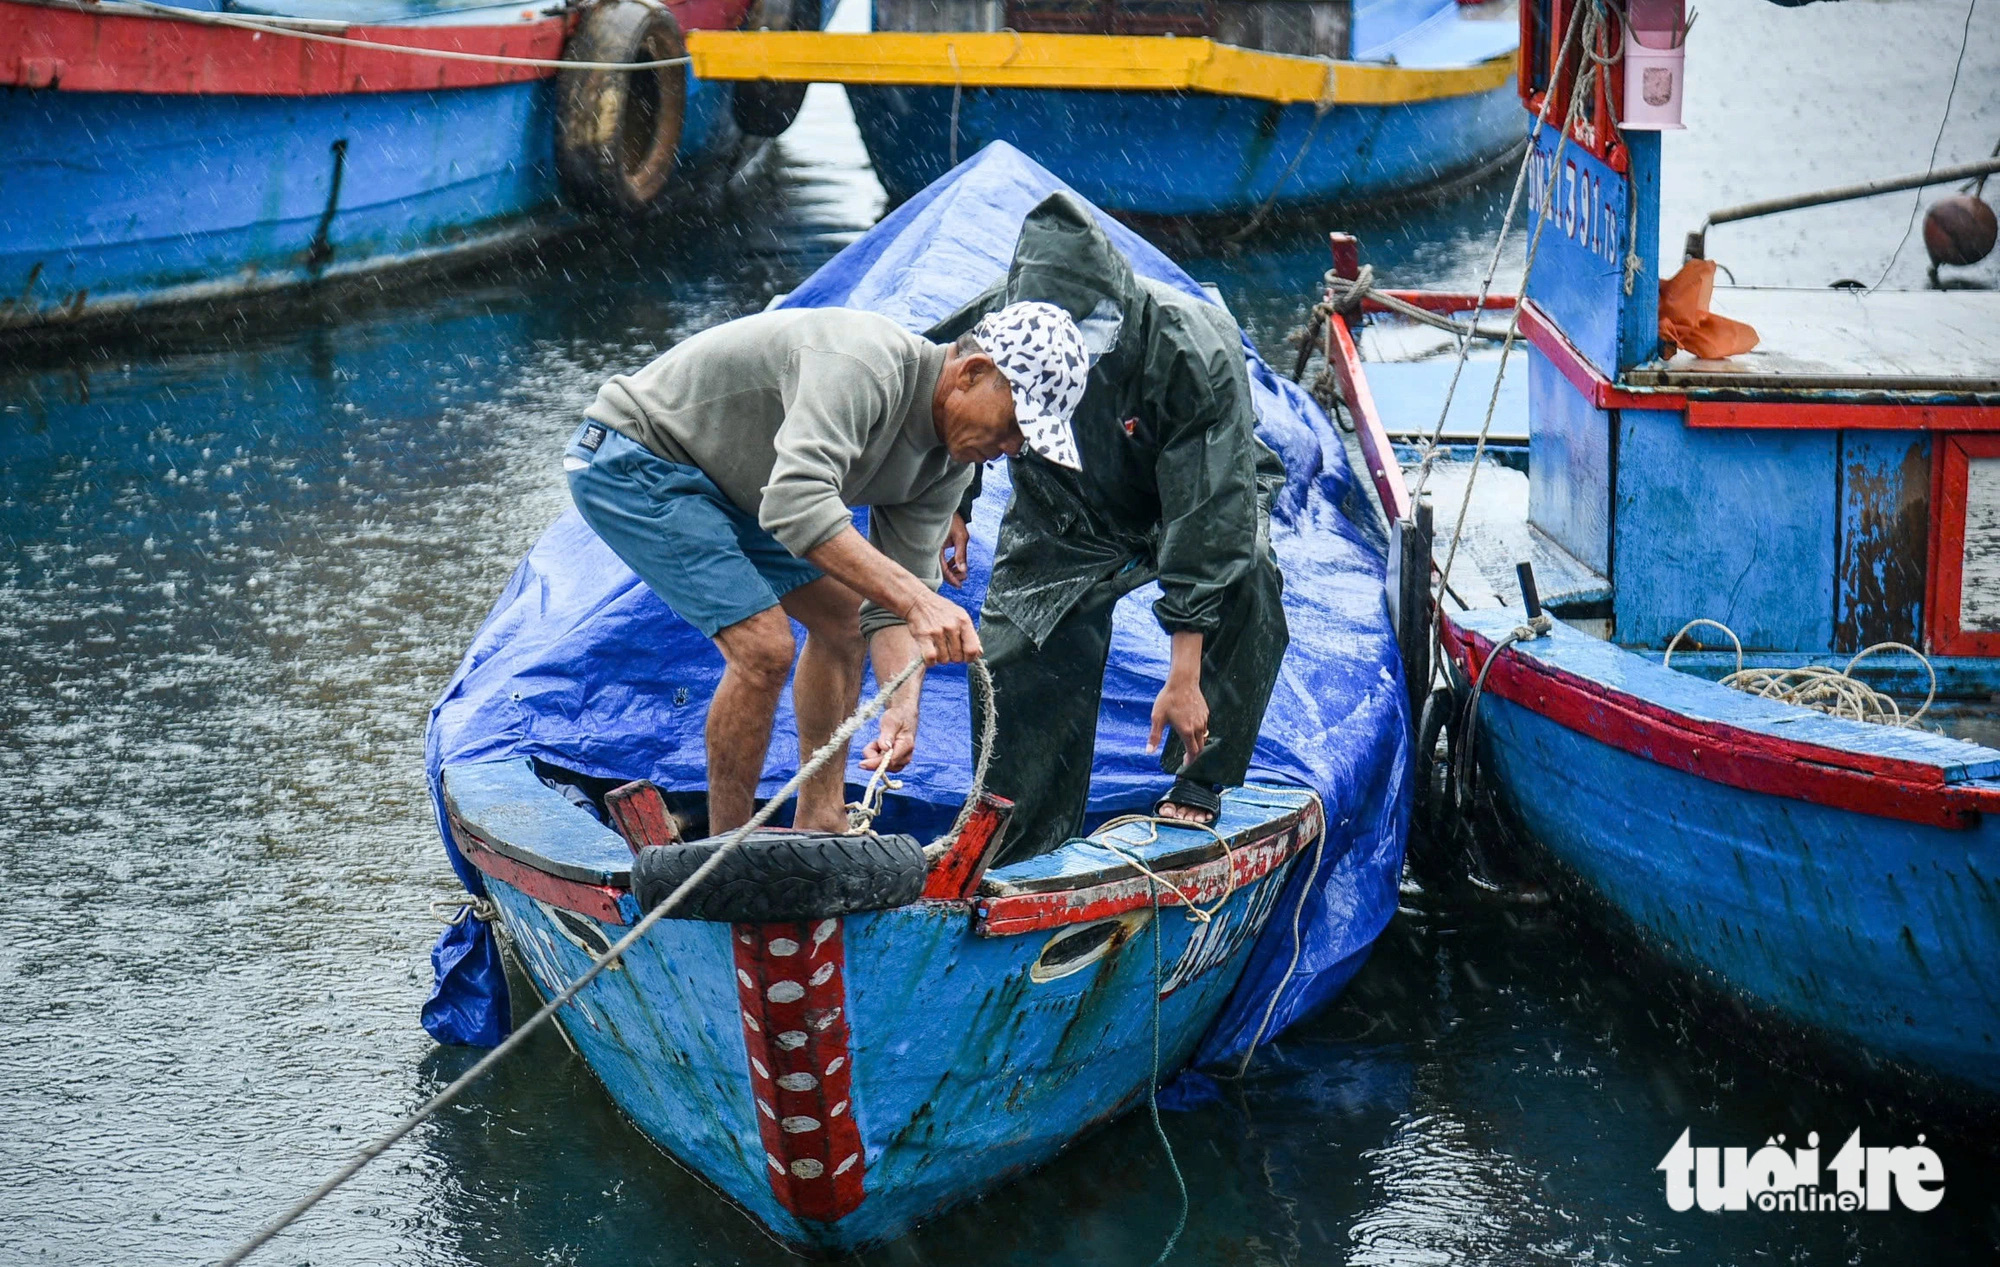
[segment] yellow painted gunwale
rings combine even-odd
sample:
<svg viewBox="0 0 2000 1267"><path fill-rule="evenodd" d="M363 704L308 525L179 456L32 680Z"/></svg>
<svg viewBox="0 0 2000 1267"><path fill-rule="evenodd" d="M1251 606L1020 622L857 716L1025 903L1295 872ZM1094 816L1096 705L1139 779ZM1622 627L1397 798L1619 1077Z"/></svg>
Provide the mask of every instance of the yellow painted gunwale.
<svg viewBox="0 0 2000 1267"><path fill-rule="evenodd" d="M1427 69L1303 57L1239 48L1204 38L954 32L939 33L875 32L860 33L696 30L685 36L695 75L708 80L814 82L871 85L1196 92L1279 102L1382 106L1472 95L1502 87L1515 71L1512 54L1467 67Z"/></svg>

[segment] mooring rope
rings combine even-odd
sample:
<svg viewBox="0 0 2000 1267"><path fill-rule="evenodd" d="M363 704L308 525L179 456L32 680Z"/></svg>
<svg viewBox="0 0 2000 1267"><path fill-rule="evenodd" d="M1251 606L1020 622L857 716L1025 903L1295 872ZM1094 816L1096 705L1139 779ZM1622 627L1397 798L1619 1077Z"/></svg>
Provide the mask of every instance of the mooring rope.
<svg viewBox="0 0 2000 1267"><path fill-rule="evenodd" d="M1493 254L1478 291L1473 311L1475 321L1486 306L1525 188L1535 155L1535 144L1546 127L1564 69L1581 30L1584 13L1593 5L1580 2L1571 15L1571 22L1552 69L1543 102L1530 131L1529 138L1495 244ZM1454 396L1470 351L1471 339L1461 337L1459 350L1437 423L1427 444L1411 499L1412 505L1423 495L1434 453L1441 440ZM1578 111L1579 93L1573 93L1558 145L1558 156ZM1520 301L1525 299L1528 269L1524 267L1523 282L1510 329L1517 324ZM1545 197L1543 215L1546 220L1547 201Z"/></svg>
<svg viewBox="0 0 2000 1267"><path fill-rule="evenodd" d="M1599 63L1594 55L1586 58L1573 85L1567 112L1551 160L1551 177L1546 183L1524 261L1522 295L1510 313L1493 386L1467 474L1467 478L1444 563L1439 575L1439 588L1433 604L1433 614L1443 611L1443 597L1463 536L1476 481L1483 462L1511 351L1517 342L1527 281L1531 277L1557 186L1553 173L1558 171L1575 122L1580 118L1583 101L1593 93ZM1580 37L1580 45L1588 50L1593 46L1601 26L1598 2L1580 4L1573 16L1569 39ZM1420 495L1450 403L1449 393L1431 446L1425 456L1414 498ZM1441 642L1441 622L1433 616L1433 660ZM1453 383L1464 363L1470 339L1462 343ZM1560 75L1551 75L1551 95ZM1529 148L1530 160L1534 153L1532 142ZM1558 55L1558 71L1563 59Z"/></svg>
<svg viewBox="0 0 2000 1267"><path fill-rule="evenodd" d="M1726 624L1700 617L1687 623L1670 641L1663 656L1662 667L1671 668L1672 657L1685 635L1700 625L1722 630L1735 644L1736 670L1720 678L1718 684L1760 697L1800 706L1841 718L1905 728L1913 726L1934 704L1938 687L1936 671L1928 657L1909 645L1892 641L1873 644L1856 653L1840 671L1826 665L1804 665L1791 668L1744 667L1741 639ZM1853 667L1866 657L1885 651L1902 651L1916 658L1930 675L1926 700L1916 712L1905 718L1896 699L1852 676Z"/></svg>
<svg viewBox="0 0 2000 1267"><path fill-rule="evenodd" d="M896 691L916 674L923 662L915 659L867 701L858 707L802 765L792 779L742 826L735 830L693 873L602 954L594 958L588 968L516 1030L451 1083L354 1156L340 1170L224 1257L219 1267L233 1267L283 1231L419 1125L452 1103L461 1093L524 1043L527 1037L556 1014L670 912L755 830L765 825L800 786L816 774L866 721L882 712ZM993 724L990 674L982 660L968 661L970 677L984 685L983 703L989 730ZM985 763L980 762L961 817L961 824L982 795Z"/></svg>
<svg viewBox="0 0 2000 1267"><path fill-rule="evenodd" d="M1156 876L1149 884L1152 907L1153 984L1151 1005L1152 1019L1152 1057L1148 1101L1153 1128L1162 1145L1169 1167L1178 1187L1180 1204L1177 1221L1153 1267L1161 1267L1172 1254L1186 1226L1190 1211L1190 1198L1186 1180L1179 1166L1171 1141L1164 1129L1158 1105L1161 1059L1161 992L1164 980L1161 944L1161 927L1159 899L1159 885Z"/></svg>
<svg viewBox="0 0 2000 1267"><path fill-rule="evenodd" d="M185 9L146 0L112 0L106 3L85 3L79 0L60 6L92 14L130 9L198 24L240 29L277 37L363 49L415 57L539 69L638 72L692 64L690 56L641 62L602 62L517 57L394 44L333 35L289 25L226 14ZM452 30L460 28L410 26L397 29L418 30ZM325 24L345 30L353 23L331 22Z"/></svg>

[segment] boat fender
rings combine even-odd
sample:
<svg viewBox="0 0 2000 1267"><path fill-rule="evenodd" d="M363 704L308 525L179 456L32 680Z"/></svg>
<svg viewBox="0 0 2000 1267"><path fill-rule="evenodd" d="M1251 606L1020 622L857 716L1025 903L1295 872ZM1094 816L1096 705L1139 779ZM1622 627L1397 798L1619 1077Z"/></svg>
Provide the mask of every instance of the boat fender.
<svg viewBox="0 0 2000 1267"><path fill-rule="evenodd" d="M667 917L683 919L751 923L803 920L904 906L920 898L928 869L921 844L911 835L864 833L850 835L766 828L748 835ZM632 889L640 904L648 910L667 897L722 845L723 837L678 845L647 847L639 853L631 868Z"/></svg>
<svg viewBox="0 0 2000 1267"><path fill-rule="evenodd" d="M742 81L733 86L732 115L738 127L747 135L770 138L782 135L798 117L808 86L805 82ZM813 31L820 29L821 0L757 0L745 21L746 30Z"/></svg>
<svg viewBox="0 0 2000 1267"><path fill-rule="evenodd" d="M638 220L658 210L674 172L686 109L687 67L683 64L643 71L577 70L559 72L556 87L556 158L563 191L572 203L591 212ZM616 63L668 60L687 56L681 29L668 8L632 0L607 0L589 7L563 48L566 60Z"/></svg>

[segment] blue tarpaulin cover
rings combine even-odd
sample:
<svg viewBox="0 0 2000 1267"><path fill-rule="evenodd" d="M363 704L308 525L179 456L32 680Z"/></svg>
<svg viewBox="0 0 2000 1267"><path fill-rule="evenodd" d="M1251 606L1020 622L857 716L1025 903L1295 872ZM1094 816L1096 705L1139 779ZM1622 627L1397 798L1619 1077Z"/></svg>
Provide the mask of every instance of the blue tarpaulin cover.
<svg viewBox="0 0 2000 1267"><path fill-rule="evenodd" d="M1262 439L1284 458L1289 480L1273 506L1273 538L1283 572L1291 644L1260 735L1249 779L1309 786L1323 797L1328 831L1323 850L1302 857L1234 995L1205 1038L1197 1061L1220 1062L1273 1035L1345 986L1395 909L1410 793L1407 705L1383 588L1384 548L1338 434L1317 402L1266 366L1245 340ZM704 787L703 720L722 662L710 643L666 608L571 510L559 518L516 570L432 714L425 759L435 798L445 764L525 755L592 778L650 779L667 790ZM784 301L785 306L845 306L878 311L919 332L949 315L1005 273L1025 214L1064 184L1013 148L995 143L912 199L827 263ZM1105 685L1089 806L1094 817L1146 808L1167 787L1156 758L1145 753L1151 706L1166 673L1169 643L1149 611L1158 587L1148 585L1120 603ZM965 794L972 762L965 672L959 668L932 671L925 683L918 751L878 828L940 831ZM505 1028L506 1000L497 973L441 973L423 1020L439 1041L488 1044ZM990 469L973 520L972 575L964 589L946 592L977 614L1009 485L1004 461ZM1172 261L1129 229L1099 214L1105 229L1138 273L1201 296L1201 288ZM760 794L774 793L797 766L797 737L788 697L780 709ZM492 937L483 922L446 930L453 961L484 962L464 939ZM445 835L453 866L472 893L484 892L479 873L458 855ZM567 423L549 434L552 465L570 428ZM851 765L847 781L858 788L867 776Z"/></svg>

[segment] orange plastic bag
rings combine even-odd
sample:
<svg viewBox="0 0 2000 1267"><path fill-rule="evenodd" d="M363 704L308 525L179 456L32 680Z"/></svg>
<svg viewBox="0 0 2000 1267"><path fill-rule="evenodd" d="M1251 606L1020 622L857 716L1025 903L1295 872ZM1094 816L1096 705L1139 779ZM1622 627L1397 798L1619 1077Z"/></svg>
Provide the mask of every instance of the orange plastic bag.
<svg viewBox="0 0 2000 1267"><path fill-rule="evenodd" d="M1720 359L1750 351L1760 342L1756 330L1748 324L1710 312L1716 266L1712 260L1697 259L1687 261L1675 276L1660 283L1659 328L1660 337L1702 359Z"/></svg>

